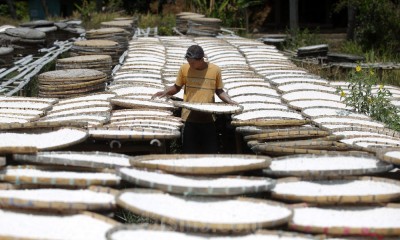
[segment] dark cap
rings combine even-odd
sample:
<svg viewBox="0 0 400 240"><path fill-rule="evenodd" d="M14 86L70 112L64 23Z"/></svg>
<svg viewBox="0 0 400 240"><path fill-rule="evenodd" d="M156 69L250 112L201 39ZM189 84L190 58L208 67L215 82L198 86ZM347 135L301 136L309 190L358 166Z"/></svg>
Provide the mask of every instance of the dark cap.
<svg viewBox="0 0 400 240"><path fill-rule="evenodd" d="M200 59L204 57L204 52L202 48L198 45L193 45L188 48L186 53L185 58L196 59Z"/></svg>

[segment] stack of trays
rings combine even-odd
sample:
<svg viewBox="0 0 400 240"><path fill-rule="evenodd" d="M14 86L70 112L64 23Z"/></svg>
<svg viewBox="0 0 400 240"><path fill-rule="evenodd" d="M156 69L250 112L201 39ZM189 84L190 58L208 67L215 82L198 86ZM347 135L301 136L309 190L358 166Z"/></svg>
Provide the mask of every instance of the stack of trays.
<svg viewBox="0 0 400 240"><path fill-rule="evenodd" d="M302 47L297 49L297 57L302 58L307 57L311 57L326 56L328 52L328 48L329 49L327 44L320 44L322 45L317 45Z"/></svg>
<svg viewBox="0 0 400 240"><path fill-rule="evenodd" d="M120 46L117 42L108 40L85 40L81 41L75 41L70 51L71 52L71 56L90 55L110 55L112 59L112 65L116 65L119 63L119 59L121 55L124 50L122 46Z"/></svg>
<svg viewBox="0 0 400 240"><path fill-rule="evenodd" d="M56 59L56 70L75 69L91 69L103 72L107 75L108 80L111 80L112 64L112 60L111 56L107 55L88 55L86 56L79 56L60 59Z"/></svg>
<svg viewBox="0 0 400 240"><path fill-rule="evenodd" d="M119 43L125 51L128 47L128 42L131 35L131 33L121 28L100 28L102 29L91 30L86 32L86 39L90 40L97 39L101 39L114 41Z"/></svg>
<svg viewBox="0 0 400 240"><path fill-rule="evenodd" d="M103 91L105 90L105 86L107 79L107 77L105 73L96 70L88 69L69 69L65 70L60 70L52 71L41 74L38 76L39 84L39 97L49 97L64 98L82 95L94 92Z"/></svg>
<svg viewBox="0 0 400 240"><path fill-rule="evenodd" d="M179 32L186 34L186 33L188 29L188 20L192 18L200 18L204 17L204 15L191 12L182 12L177 14L176 15L176 27Z"/></svg>
<svg viewBox="0 0 400 240"><path fill-rule="evenodd" d="M6 29L4 33L0 34L0 42L4 44L9 43L14 49L14 53L23 55L36 54L39 49L45 46L46 38L46 34L43 32L38 30L27 28L23 28L20 27L16 28L12 28Z"/></svg>
<svg viewBox="0 0 400 240"><path fill-rule="evenodd" d="M187 35L204 36L217 36L220 31L221 20L217 18L203 18L205 17L200 18L196 17L197 18L190 18L188 22L188 28Z"/></svg>
<svg viewBox="0 0 400 240"><path fill-rule="evenodd" d="M134 32L136 25L133 20L122 20L118 21L115 21L101 22L101 27L104 28L121 28L132 34Z"/></svg>
<svg viewBox="0 0 400 240"><path fill-rule="evenodd" d="M14 49L11 47L0 47L0 68L7 67L9 67L13 65L13 55Z"/></svg>

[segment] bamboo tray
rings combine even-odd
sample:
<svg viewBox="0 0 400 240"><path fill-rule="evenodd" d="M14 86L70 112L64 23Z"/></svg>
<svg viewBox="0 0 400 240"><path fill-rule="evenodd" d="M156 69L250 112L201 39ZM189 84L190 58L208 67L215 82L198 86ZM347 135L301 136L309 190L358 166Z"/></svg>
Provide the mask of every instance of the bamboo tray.
<svg viewBox="0 0 400 240"><path fill-rule="evenodd" d="M292 217L292 211L283 204L271 201L245 198L182 197L166 194L160 191L137 189L127 190L120 193L117 198L117 204L122 207L137 214L157 220L182 229L188 229L200 231L227 232L250 232L261 228L272 227L284 224Z"/></svg>
<svg viewBox="0 0 400 240"><path fill-rule="evenodd" d="M63 99L58 102L58 105L68 104L76 102L95 101L108 101L112 98L116 96L114 93L108 92L103 92L101 93L95 93L83 96L76 97Z"/></svg>
<svg viewBox="0 0 400 240"><path fill-rule="evenodd" d="M187 196L188 195L220 196L247 194L252 193L265 192L271 189L275 183L273 179L258 177L228 176L208 177L182 176L170 174L159 171L150 171L132 168L118 168L118 174L121 178L138 186L149 188L154 188L166 192L180 194Z"/></svg>
<svg viewBox="0 0 400 240"><path fill-rule="evenodd" d="M5 210L0 210L0 226L8 226L0 228L0 236L4 239L27 239L31 240L36 239L81 239L94 240L105 239L105 235L108 230L119 224L115 221L102 215L89 212L62 214L52 214L36 212L28 212Z"/></svg>
<svg viewBox="0 0 400 240"><path fill-rule="evenodd" d="M173 115L173 111L163 110L143 109L125 109L121 110L115 110L111 112L113 119L120 118L132 117L141 116L171 116Z"/></svg>
<svg viewBox="0 0 400 240"><path fill-rule="evenodd" d="M238 235L233 237L230 235L225 235L221 236L210 234L202 234L188 233L175 231L170 227L164 225L148 224L134 224L128 225L124 224L124 225L117 226L109 230L106 234L107 240L120 240L143 239L179 239L202 240L212 240L231 239L240 240L263 239L288 240L316 240L320 239L311 235L280 231L259 230L254 233L250 233L245 235Z"/></svg>
<svg viewBox="0 0 400 240"><path fill-rule="evenodd" d="M299 178L289 178L279 179L272 190L272 197L278 199L286 201L303 202L315 204L341 205L346 204L380 204L394 201L400 198L400 182L396 180L392 180L383 178L371 177L343 177L341 178L323 180L303 180Z"/></svg>
<svg viewBox="0 0 400 240"><path fill-rule="evenodd" d="M376 153L377 156L380 160L391 163L396 165L400 165L400 148L385 148L378 150Z"/></svg>
<svg viewBox="0 0 400 240"><path fill-rule="evenodd" d="M164 154L156 155L140 156L131 158L131 165L135 167L142 168L162 170L167 172L181 174L207 175L208 174L224 174L236 172L240 172L265 168L269 166L270 162L270 158L265 156L243 155L230 155L220 154L216 155L208 154Z"/></svg>
<svg viewBox="0 0 400 240"><path fill-rule="evenodd" d="M272 129L259 134L255 134L246 136L244 138L245 141L258 140L258 141L263 140L267 141L281 139L285 139L306 138L311 138L322 137L330 135L331 134L327 131L311 129L298 129L290 128L288 129Z"/></svg>
<svg viewBox="0 0 400 240"><path fill-rule="evenodd" d="M244 120L246 121L239 120L233 121L230 123L234 126L256 126L263 127L270 126L268 127L277 126L300 126L305 125L310 123L310 120L303 120L283 119L263 119L259 120L255 119L257 120Z"/></svg>
<svg viewBox="0 0 400 240"><path fill-rule="evenodd" d="M65 171L59 170L58 168L25 166L13 167L9 166L0 170L0 180L18 185L23 184L31 184L51 186L80 187L86 187L92 185L111 186L118 185L121 178L110 172L87 172Z"/></svg>
<svg viewBox="0 0 400 240"><path fill-rule="evenodd" d="M320 99L304 99L300 100L297 100L291 101L287 103L290 107L297 110L301 110L306 108L315 107L331 107L345 109L350 109L350 107L347 107L346 104L340 101L336 101Z"/></svg>
<svg viewBox="0 0 400 240"><path fill-rule="evenodd" d="M346 116L361 118L370 119L370 117L369 116L345 109L341 108L327 107L309 107L311 108L306 108L302 110L302 114L307 117L312 118L314 118L326 116L343 116L348 117Z"/></svg>
<svg viewBox="0 0 400 240"><path fill-rule="evenodd" d="M289 228L293 230L311 233L322 233L332 235L340 235L344 236L351 235L357 235L367 237L398 236L400 233L400 222L399 218L400 214L400 208L393 206L374 206L366 207L355 206L351 207L302 207L294 209L294 217L289 223Z"/></svg>
<svg viewBox="0 0 400 240"><path fill-rule="evenodd" d="M236 114L232 116L232 119L242 121L258 119L273 119L277 118L288 119L303 120L304 118L301 114L295 111L290 110L278 109L255 109L253 110L249 110L242 113Z"/></svg>
<svg viewBox="0 0 400 240"><path fill-rule="evenodd" d="M0 168L6 165L6 158L4 157L0 157Z"/></svg>
<svg viewBox="0 0 400 240"><path fill-rule="evenodd" d="M34 155L30 154L16 154L13 156L14 160L23 162L39 164L61 165L64 166L73 166L95 168L107 168L126 167L130 166L129 159L128 155L105 152L78 152L65 151L61 152L41 152Z"/></svg>
<svg viewBox="0 0 400 240"><path fill-rule="evenodd" d="M393 165L380 161L374 156L369 154L351 153L331 153L323 155L302 154L284 157L273 158L270 167L262 171L269 176L278 176L280 177L291 176L321 178L340 176L362 175L387 172L393 168Z"/></svg>
<svg viewBox="0 0 400 240"><path fill-rule="evenodd" d="M210 113L221 114L232 114L241 112L244 108L239 105L228 104L210 103L199 103L179 102L175 101L173 102L174 106L179 107L185 108L191 110Z"/></svg>
<svg viewBox="0 0 400 240"><path fill-rule="evenodd" d="M156 100L135 99L126 98L122 97L116 97L111 100L111 103L115 105L127 108L138 108L157 109L170 110L174 110L175 108L172 103L164 101Z"/></svg>
<svg viewBox="0 0 400 240"><path fill-rule="evenodd" d="M14 209L37 210L46 211L67 212L87 210L93 211L106 210L112 210L116 208L115 198L117 191L113 194L105 192L101 188L85 189L72 190L62 189L49 189L44 188L40 189L36 189L4 190L0 190L0 208Z"/></svg>
<svg viewBox="0 0 400 240"><path fill-rule="evenodd" d="M33 122L21 123L16 123L0 124L0 130L4 130L23 129L28 129L47 128L53 128L68 127L81 128L85 128L87 127L87 123L83 122L69 121L47 122L38 120L38 121Z"/></svg>
<svg viewBox="0 0 400 240"><path fill-rule="evenodd" d="M113 139L134 140L138 140L140 141L158 139L175 139L180 137L180 132L175 130L164 130L157 128L135 128L122 126L120 127L112 126L108 127L104 126L102 127L93 127L88 129L90 137L96 139Z"/></svg>
<svg viewBox="0 0 400 240"><path fill-rule="evenodd" d="M39 150L48 150L57 149L73 145L81 142L87 139L88 133L80 129L70 128L62 128L55 130L41 131L35 132L33 131L21 133L19 132L0 132L0 148L36 148Z"/></svg>

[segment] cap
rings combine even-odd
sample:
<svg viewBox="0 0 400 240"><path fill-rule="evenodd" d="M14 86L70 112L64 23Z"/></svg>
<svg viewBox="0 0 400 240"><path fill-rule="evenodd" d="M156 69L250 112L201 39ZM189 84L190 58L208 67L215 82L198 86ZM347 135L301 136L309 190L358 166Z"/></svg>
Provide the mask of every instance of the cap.
<svg viewBox="0 0 400 240"><path fill-rule="evenodd" d="M185 53L185 58L196 59L200 59L204 57L204 52L202 48L198 45L191 45L187 50L186 55Z"/></svg>

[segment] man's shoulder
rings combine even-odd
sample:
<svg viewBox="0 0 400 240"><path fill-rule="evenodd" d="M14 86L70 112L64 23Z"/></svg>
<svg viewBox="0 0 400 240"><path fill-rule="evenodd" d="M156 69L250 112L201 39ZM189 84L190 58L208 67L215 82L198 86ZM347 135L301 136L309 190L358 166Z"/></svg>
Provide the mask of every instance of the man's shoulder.
<svg viewBox="0 0 400 240"><path fill-rule="evenodd" d="M221 68L217 65L212 63L208 63L208 68L216 71L221 71Z"/></svg>

